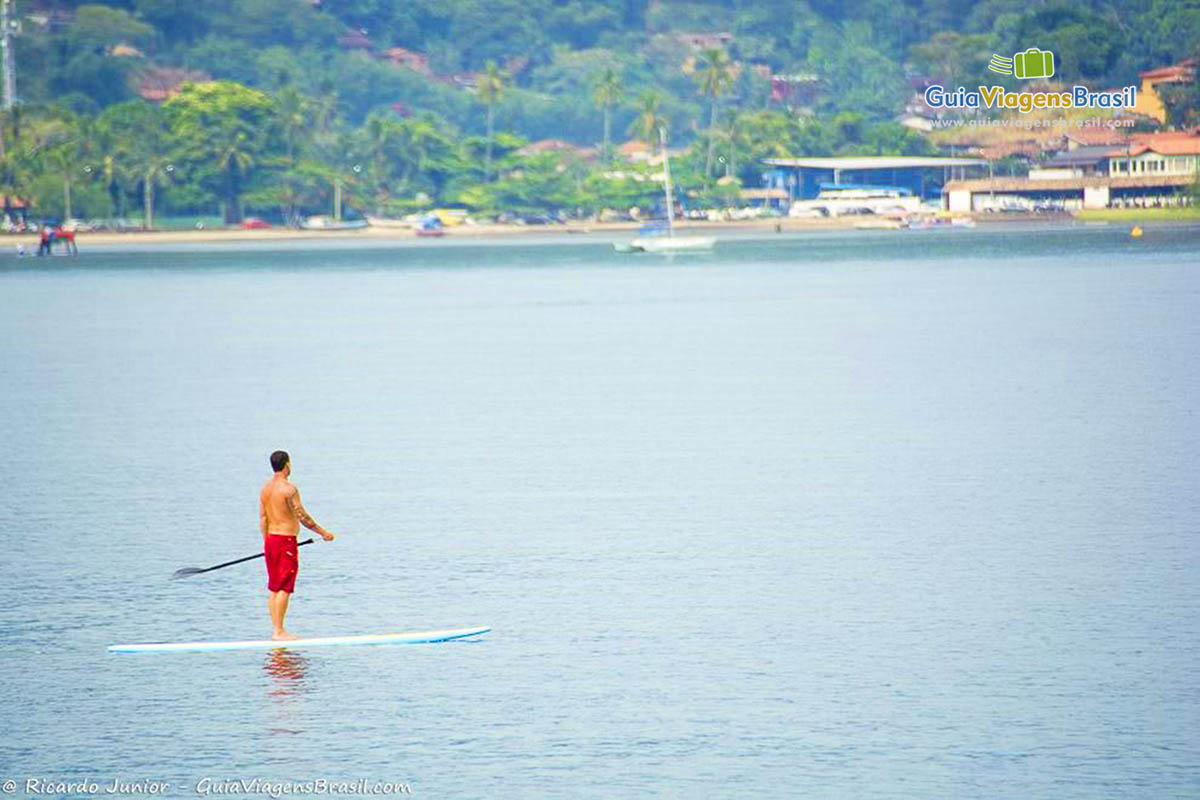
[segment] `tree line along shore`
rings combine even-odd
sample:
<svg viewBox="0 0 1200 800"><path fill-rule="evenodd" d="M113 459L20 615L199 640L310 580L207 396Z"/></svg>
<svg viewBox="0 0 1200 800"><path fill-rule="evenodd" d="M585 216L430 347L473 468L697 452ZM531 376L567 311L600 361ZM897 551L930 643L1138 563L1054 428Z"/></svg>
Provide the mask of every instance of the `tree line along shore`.
<svg viewBox="0 0 1200 800"><path fill-rule="evenodd" d="M0 187L6 228L33 219L118 221L121 228L158 228L166 219L207 218L211 224L238 224L248 215L286 226L310 214L396 218L437 208L460 208L485 221L615 220L660 208L658 130L667 129L678 195L692 210L745 206L741 190L762 187L763 159L794 156L954 154L955 143L899 124L921 82L936 79L949 87L982 78L1020 89L1020 82L987 72L988 57L1034 43L1058 53L1056 77L1098 86L1125 85L1143 68L1196 55L1200 16L1186 4L1149 0L1120 4L1096 0L1059 7L940 0L779 3L613 0L522 0L343 4L309 0L213 0L202 5L171 0L120 0L86 4L28 0L21 7L14 44L18 102L0 113ZM1194 82L1168 86L1162 98L1175 125L1200 121L1200 94ZM1002 173L1021 168L1015 161L996 165Z"/></svg>

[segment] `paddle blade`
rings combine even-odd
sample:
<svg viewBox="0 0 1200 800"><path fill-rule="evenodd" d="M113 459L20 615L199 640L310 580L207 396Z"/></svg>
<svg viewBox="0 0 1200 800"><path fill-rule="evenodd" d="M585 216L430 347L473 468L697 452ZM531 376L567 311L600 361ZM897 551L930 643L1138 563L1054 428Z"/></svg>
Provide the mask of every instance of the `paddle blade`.
<svg viewBox="0 0 1200 800"><path fill-rule="evenodd" d="M172 576L172 580L178 579L200 573L206 571L199 568L190 567L188 568L183 568L176 571Z"/></svg>

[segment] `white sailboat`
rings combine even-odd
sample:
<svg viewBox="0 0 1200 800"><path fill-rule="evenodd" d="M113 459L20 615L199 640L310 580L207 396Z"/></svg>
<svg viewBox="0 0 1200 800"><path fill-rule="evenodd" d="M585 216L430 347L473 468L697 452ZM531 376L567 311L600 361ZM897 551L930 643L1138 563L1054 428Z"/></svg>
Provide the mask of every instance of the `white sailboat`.
<svg viewBox="0 0 1200 800"><path fill-rule="evenodd" d="M664 184L668 225L666 235L652 236L641 235L626 244L615 243L614 247L619 252L650 252L655 253L700 252L712 250L716 242L715 236L675 235L675 225L672 186L666 140L665 128L659 127L660 139L663 154L664 176Z"/></svg>

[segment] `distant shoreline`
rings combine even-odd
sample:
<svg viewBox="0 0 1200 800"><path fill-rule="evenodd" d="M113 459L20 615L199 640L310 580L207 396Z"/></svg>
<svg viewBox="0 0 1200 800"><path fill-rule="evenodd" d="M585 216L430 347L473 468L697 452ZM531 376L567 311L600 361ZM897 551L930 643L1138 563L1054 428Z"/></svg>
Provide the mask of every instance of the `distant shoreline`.
<svg viewBox="0 0 1200 800"><path fill-rule="evenodd" d="M129 245L138 248L160 244L308 241L371 241L392 240L400 242L437 241L416 236L414 229L399 225L375 225L355 230L308 230L287 228L251 229L228 228L195 230L171 230L116 232L77 232L78 245ZM580 222L560 225L466 224L446 228L443 240L516 236L537 237L585 234L611 234L618 238L636 235L644 223L636 222L601 223L597 222ZM778 228L780 232L852 228L861 217L844 217L819 219L791 219L787 218L716 222L694 222L677 225L677 230L690 232L705 231L774 232ZM23 241L32 253L36 248L36 234L7 234L6 239L15 245Z"/></svg>
<svg viewBox="0 0 1200 800"><path fill-rule="evenodd" d="M177 230L116 232L80 232L76 234L79 245L85 249L88 245L146 247L177 244L290 242L303 241L392 241L399 243L431 241L417 236L413 229L401 226L374 225L363 229L337 231L303 230L289 228ZM560 225L538 225L486 224L448 227L443 241L495 237L568 237L579 234L612 234L616 239L635 235L643 224L630 222L604 223L579 222ZM1015 223L1061 224L1066 223L1103 223L1118 224L1132 222L1174 224L1200 222L1200 214L1162 214L1160 209L1129 209L1114 213L1082 212L1078 214L972 214L977 223L987 226ZM681 231L715 233L792 233L834 230L852 230L869 217L847 216L826 218L787 218L713 222L691 222L677 226ZM13 246L25 243L27 254L34 255L37 247L37 234L3 234L0 242L6 241Z"/></svg>

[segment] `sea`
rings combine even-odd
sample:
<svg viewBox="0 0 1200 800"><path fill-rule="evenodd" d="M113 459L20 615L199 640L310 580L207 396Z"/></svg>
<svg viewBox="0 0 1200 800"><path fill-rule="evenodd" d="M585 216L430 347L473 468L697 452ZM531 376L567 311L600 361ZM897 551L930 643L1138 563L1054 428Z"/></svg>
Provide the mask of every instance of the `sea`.
<svg viewBox="0 0 1200 800"><path fill-rule="evenodd" d="M613 235L562 236L101 247L81 237L79 258L0 258L0 791L20 797L150 796L409 796L431 798L1198 798L1200 779L1200 227L1151 227L1137 240L1123 227L996 224L965 230L725 234L711 255L617 254ZM305 506L338 539L305 546L287 627L309 637L491 625L484 637L433 645L150 655L108 655L110 643L252 639L269 636L264 565L257 560L177 581L171 574L261 552L257 499L272 450L287 449Z"/></svg>

